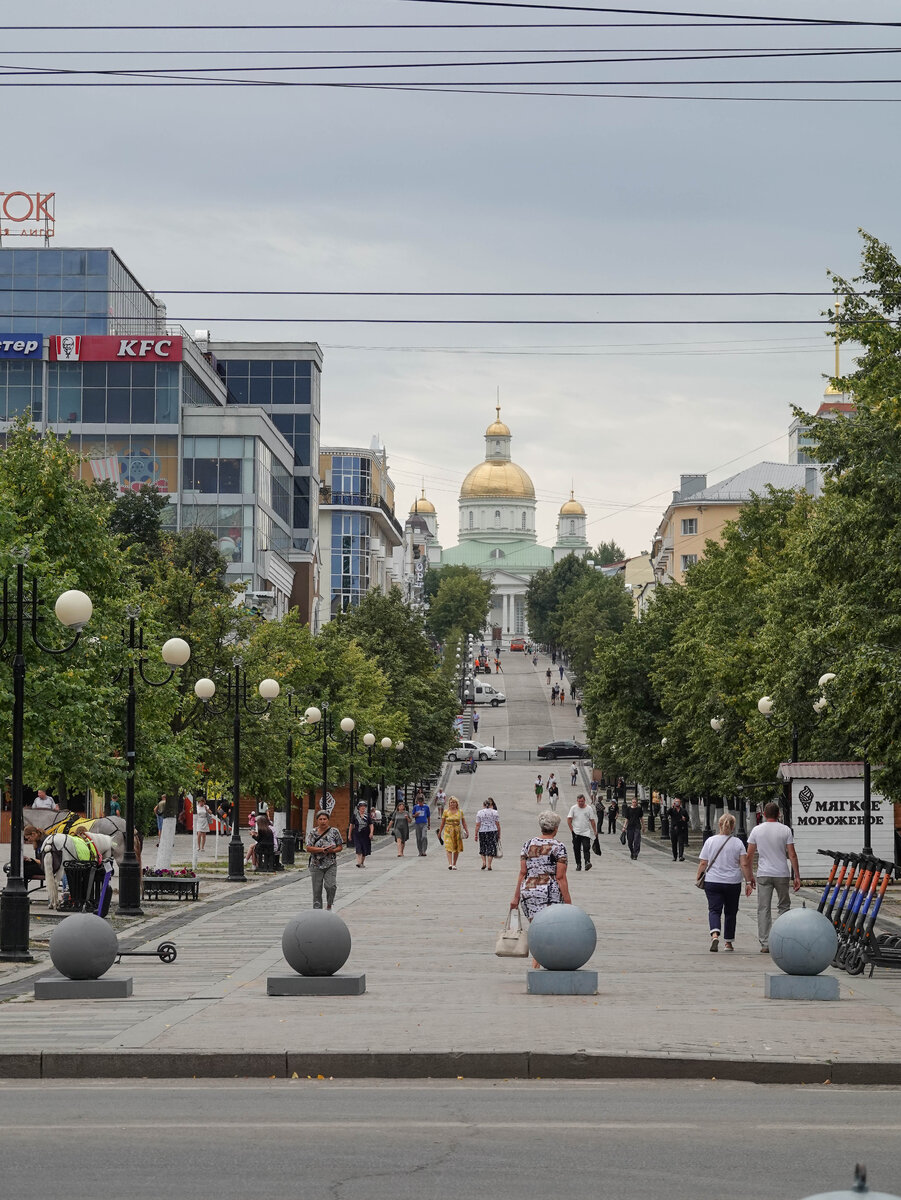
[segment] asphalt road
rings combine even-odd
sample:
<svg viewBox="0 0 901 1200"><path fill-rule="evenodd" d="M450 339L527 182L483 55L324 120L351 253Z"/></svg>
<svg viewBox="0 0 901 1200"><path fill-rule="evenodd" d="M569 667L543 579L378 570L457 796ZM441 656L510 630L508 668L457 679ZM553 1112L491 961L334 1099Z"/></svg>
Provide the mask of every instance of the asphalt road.
<svg viewBox="0 0 901 1200"><path fill-rule="evenodd" d="M901 1192L901 1127L897 1089L765 1087L730 1083L530 1083L359 1084L303 1080L284 1082L1 1083L0 1088L0 1148L8 1194L93 1200L102 1195L183 1200L312 1197L340 1200L504 1200L586 1196L624 1200L787 1200L850 1187L855 1161L866 1162L874 1191Z"/></svg>

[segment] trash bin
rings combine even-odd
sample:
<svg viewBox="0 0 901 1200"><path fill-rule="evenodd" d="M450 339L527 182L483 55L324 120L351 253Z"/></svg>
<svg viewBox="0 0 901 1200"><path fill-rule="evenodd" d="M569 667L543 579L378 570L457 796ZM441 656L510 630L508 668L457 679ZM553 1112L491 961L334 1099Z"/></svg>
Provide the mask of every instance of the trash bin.
<svg viewBox="0 0 901 1200"><path fill-rule="evenodd" d="M102 864L72 860L64 862L63 867L68 887L69 902L67 907L75 911L96 912L100 901L100 896L106 872L105 868Z"/></svg>
<svg viewBox="0 0 901 1200"><path fill-rule="evenodd" d="M280 854L281 860L284 865L294 865L296 845L294 831L286 829L281 835L280 844Z"/></svg>

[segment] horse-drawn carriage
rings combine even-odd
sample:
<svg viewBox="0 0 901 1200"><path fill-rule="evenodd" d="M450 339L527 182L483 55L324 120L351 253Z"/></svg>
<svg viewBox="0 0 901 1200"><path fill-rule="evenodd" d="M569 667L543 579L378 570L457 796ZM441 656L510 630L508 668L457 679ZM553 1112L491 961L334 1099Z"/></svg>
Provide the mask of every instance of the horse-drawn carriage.
<svg viewBox="0 0 901 1200"><path fill-rule="evenodd" d="M27 808L24 840L33 846L36 859L40 862L48 893L48 907L55 909L62 907L61 882L64 871L70 878L70 907L80 907L87 905L105 911L109 907L111 877L114 863L122 860L125 850L125 821L119 817L86 818L74 813ZM140 840L136 835L136 852L140 855Z"/></svg>

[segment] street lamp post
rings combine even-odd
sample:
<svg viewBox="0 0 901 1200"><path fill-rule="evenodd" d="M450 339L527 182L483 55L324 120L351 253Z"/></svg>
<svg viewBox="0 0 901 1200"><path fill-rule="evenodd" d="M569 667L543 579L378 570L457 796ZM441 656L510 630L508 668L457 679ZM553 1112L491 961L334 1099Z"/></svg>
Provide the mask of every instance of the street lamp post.
<svg viewBox="0 0 901 1200"><path fill-rule="evenodd" d="M16 565L15 598L11 606L7 580L2 584L3 632L0 648L6 644L10 631L10 609L14 606L15 648L13 663L13 710L12 733L10 855L8 882L0 895L0 961L30 962L29 941L30 925L27 889L22 873L24 723L26 663L24 653L25 612L24 558ZM73 589L62 593L56 601L55 612L61 624L76 633L70 644L58 649L44 645L38 637L38 581L33 578L30 606L31 639L38 648L53 655L62 655L74 648L93 611L92 602L85 593Z"/></svg>
<svg viewBox="0 0 901 1200"><path fill-rule="evenodd" d="M262 709L251 708L248 702L248 691L246 673L243 669L243 658L239 655L233 658L233 676L229 675L226 695L220 706L214 706L211 701L216 692L216 686L212 679L204 678L198 679L193 690L207 712L223 714L233 706L233 751L232 794L233 812L232 833L228 850L228 882L246 882L244 871L244 849L240 834L240 737L242 709L251 715L261 716L270 709L272 701L278 697L280 690L278 682L270 678L263 679L258 686L258 693L266 703Z"/></svg>
<svg viewBox="0 0 901 1200"><path fill-rule="evenodd" d="M776 706L772 698L766 694L758 700L757 707L762 716L771 724L772 714ZM792 750L792 762L799 762L799 732L797 723L792 717L791 724ZM786 781L783 786L783 807L787 822L791 821L791 781ZM826 695L822 694L812 704L813 710L817 716L821 715L829 705ZM835 672L827 672L820 676L818 684L821 690L836 678ZM772 726L777 729L788 728L789 721ZM865 841L869 841L865 820Z"/></svg>
<svg viewBox="0 0 901 1200"><path fill-rule="evenodd" d="M135 653L138 649L137 669L141 679L151 687L163 687L172 680L177 669L189 661L191 652L188 643L183 639L177 637L166 640L161 651L162 660L171 668L164 680L156 681L145 675L144 638L143 628L139 630L136 646L136 622L141 610L134 605L125 610L128 618L128 642L129 658L127 670L128 687L126 705L126 823L124 856L119 868L119 900L116 913L127 916L144 915L140 905L141 882L140 865L134 850L135 822L136 715Z"/></svg>

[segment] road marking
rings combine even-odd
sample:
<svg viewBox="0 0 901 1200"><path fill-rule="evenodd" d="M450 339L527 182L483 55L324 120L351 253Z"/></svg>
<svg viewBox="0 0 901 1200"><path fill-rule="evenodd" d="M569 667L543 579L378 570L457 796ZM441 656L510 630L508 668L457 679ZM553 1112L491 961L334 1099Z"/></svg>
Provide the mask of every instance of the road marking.
<svg viewBox="0 0 901 1200"><path fill-rule="evenodd" d="M155 1121L152 1117L132 1122L115 1121L116 1130L177 1130L190 1135L192 1131L203 1130L226 1132L252 1128L286 1130L298 1135L306 1131L329 1131L338 1126L342 1129L373 1130L396 1129L399 1118L381 1119L343 1119L339 1117L326 1121L310 1121L301 1117L292 1121L274 1121L263 1118L255 1120L243 1116L235 1121L198 1121L192 1117L188 1127L184 1121ZM413 1120L402 1118L404 1127L425 1130L483 1130L488 1134L502 1130L513 1132L538 1132L545 1130L584 1132L593 1130L635 1132L635 1121L611 1122L541 1121L527 1122L522 1121L500 1122L492 1120L487 1128L482 1120L464 1121L449 1121L438 1115L432 1120ZM901 1125L841 1124L830 1126L819 1123L743 1123L743 1128L750 1128L757 1132L793 1132L809 1134L859 1133L871 1136L875 1134L896 1134L901 1132ZM68 1130L77 1136L87 1131L109 1132L109 1121L85 1122L77 1120L69 1126L57 1125L54 1130L55 1137ZM655 1122L654 1131L697 1132L697 1122ZM2 1134L45 1134L31 1123L21 1125L3 1124Z"/></svg>

